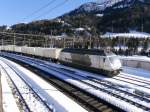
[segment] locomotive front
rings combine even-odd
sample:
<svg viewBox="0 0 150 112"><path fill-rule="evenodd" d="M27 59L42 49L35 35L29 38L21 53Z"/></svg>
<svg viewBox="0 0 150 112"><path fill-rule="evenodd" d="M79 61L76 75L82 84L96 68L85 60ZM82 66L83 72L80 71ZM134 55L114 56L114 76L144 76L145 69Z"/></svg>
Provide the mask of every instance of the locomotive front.
<svg viewBox="0 0 150 112"><path fill-rule="evenodd" d="M106 55L108 63L107 62L108 66L107 64L107 69L109 70L112 75L116 75L120 73L122 66L121 62L118 56L114 54L109 52L110 53L106 53Z"/></svg>

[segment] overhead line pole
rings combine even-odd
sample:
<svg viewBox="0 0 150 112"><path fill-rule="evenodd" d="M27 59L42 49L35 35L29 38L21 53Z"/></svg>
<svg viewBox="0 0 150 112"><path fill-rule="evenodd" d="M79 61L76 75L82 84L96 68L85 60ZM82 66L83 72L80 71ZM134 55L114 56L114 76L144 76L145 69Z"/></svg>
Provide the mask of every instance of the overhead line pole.
<svg viewBox="0 0 150 112"><path fill-rule="evenodd" d="M16 36L15 38L15 32L14 34L14 45L16 45L16 38L15 40Z"/></svg>

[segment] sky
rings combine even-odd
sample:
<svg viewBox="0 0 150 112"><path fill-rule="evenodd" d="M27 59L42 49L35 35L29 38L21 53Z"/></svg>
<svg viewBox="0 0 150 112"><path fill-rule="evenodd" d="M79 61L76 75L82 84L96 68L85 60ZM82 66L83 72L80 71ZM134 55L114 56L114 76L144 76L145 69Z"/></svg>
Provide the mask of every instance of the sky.
<svg viewBox="0 0 150 112"><path fill-rule="evenodd" d="M27 23L36 20L47 19L51 19L64 14L76 8L85 3L90 2L97 1L95 0L66 0L68 1L64 3L65 0L1 0L0 3L0 26L2 25L6 25L10 26L14 24L23 23L21 22ZM52 3L48 6L49 7L44 8L38 12L34 13L32 13L36 11L50 2ZM59 5L59 4L63 4L64 5Z"/></svg>

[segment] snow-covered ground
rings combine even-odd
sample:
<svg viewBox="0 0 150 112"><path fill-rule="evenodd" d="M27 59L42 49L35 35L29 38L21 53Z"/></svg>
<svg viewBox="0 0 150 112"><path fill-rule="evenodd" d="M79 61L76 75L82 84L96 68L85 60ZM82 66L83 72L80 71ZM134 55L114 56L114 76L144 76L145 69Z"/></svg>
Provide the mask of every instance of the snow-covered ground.
<svg viewBox="0 0 150 112"><path fill-rule="evenodd" d="M2 96L3 110L5 112L11 112L13 110L15 112L19 112L19 109L16 103L16 101L11 90L11 89L8 84L6 77L6 75L3 69L1 68L0 67L1 74L1 78L2 92Z"/></svg>
<svg viewBox="0 0 150 112"><path fill-rule="evenodd" d="M11 61L9 61L3 58L0 59L3 61L8 61L6 62L20 72L22 76L32 87L48 104L49 105L55 109L55 111L60 112L79 112L79 111L83 112L87 112L86 110L69 98L54 87L44 80L40 78L40 77L28 70L15 63ZM2 65L2 62L1 63Z"/></svg>
<svg viewBox="0 0 150 112"><path fill-rule="evenodd" d="M14 72L11 68L1 61L0 60L0 65L4 67L4 68L7 72L9 76L10 78L11 76L11 78L17 87L19 91L22 95L23 98L28 106L31 112L32 111L33 111L37 109L37 112L43 112L41 111L48 112L49 112L49 108L48 110L47 107L41 102L37 96L38 95L35 95L31 89L32 88L29 88L26 84L19 76L20 75L15 73L17 72Z"/></svg>
<svg viewBox="0 0 150 112"><path fill-rule="evenodd" d="M135 68L127 67L123 67L123 72L127 74L129 74L133 76L137 76L143 79L148 80L150 81L150 71L138 68L139 69Z"/></svg>
<svg viewBox="0 0 150 112"><path fill-rule="evenodd" d="M102 37L106 38L104 37L109 38L113 38L120 37L125 38L123 37L130 38L150 38L150 34L149 33L141 32L133 31L128 32L130 33L115 33L107 32L106 34L102 35Z"/></svg>
<svg viewBox="0 0 150 112"><path fill-rule="evenodd" d="M142 56L135 55L131 56L120 56L120 59L131 60L136 60L141 61L150 62L150 58L146 56Z"/></svg>
<svg viewBox="0 0 150 112"><path fill-rule="evenodd" d="M62 66L64 65L59 65L51 63L50 63L43 61L45 63L39 63L40 61L36 60L32 60L37 62L35 64L30 60L23 60L26 62L32 64L32 65L37 67L46 71L54 74L58 77L63 79L75 85L79 85L80 88L85 89L85 91L86 91L99 97L102 99L103 99L127 111L138 112L143 111L143 110L132 105L126 102L116 98L104 92L98 90L94 88L77 81L78 80L71 79L71 78L66 76L62 74L60 74L49 69L42 66L42 65L47 64L52 65L56 67L56 69L62 69L60 68L68 69L74 71L76 75L83 75L85 77L89 76L94 78L102 80L111 82L112 83L117 85L115 86L121 87L125 90L129 92L136 90L138 90L144 92L148 94L150 94L150 89L141 86L144 84L140 83L137 83L140 85L134 85L138 82L131 84L129 83L124 81L118 80L114 78L109 78L101 76L99 76L95 74L87 72L82 71L68 67ZM140 103L138 100L132 99L132 100L136 101L141 104L145 105L145 103L141 101ZM14 56L15 58L15 55L12 55L12 57ZM150 104L147 104L148 107ZM21 59L21 57L18 58ZM101 86L99 85L98 85L99 87ZM18 59L17 56L16 58ZM85 81L87 81L86 79Z"/></svg>

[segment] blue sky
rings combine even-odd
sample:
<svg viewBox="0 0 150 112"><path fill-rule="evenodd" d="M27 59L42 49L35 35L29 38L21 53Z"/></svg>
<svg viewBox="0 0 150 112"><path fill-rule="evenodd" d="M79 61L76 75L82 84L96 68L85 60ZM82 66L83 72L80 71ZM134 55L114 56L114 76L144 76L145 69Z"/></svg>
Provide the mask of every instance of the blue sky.
<svg viewBox="0 0 150 112"><path fill-rule="evenodd" d="M50 11L50 9L54 8L57 5L63 2L65 0L54 0L54 2L48 7L44 9L38 13L35 13L34 15L27 17L29 15L49 2L53 0L1 0L0 5L0 25L10 25L8 26L15 24L23 22L30 22L34 20L43 19L49 19L54 18L72 10L76 8L82 4L88 2L95 1L97 0L70 0L60 7L55 9L55 10ZM50 13L48 13L45 12L49 12ZM45 14L43 13L47 13L46 14ZM41 15L43 16L40 16ZM41 17L38 17L39 16ZM27 19L24 19L25 18Z"/></svg>

